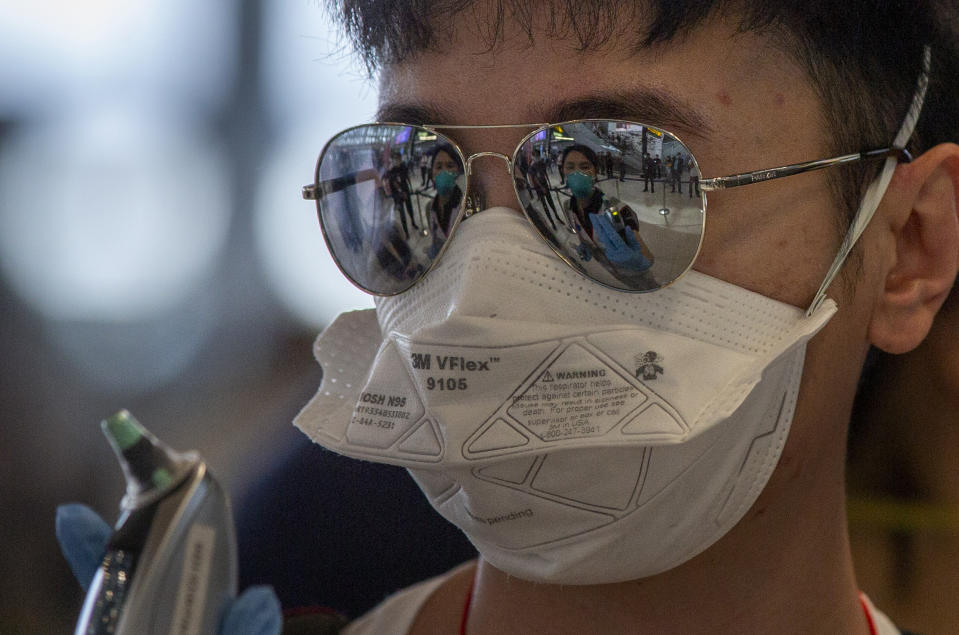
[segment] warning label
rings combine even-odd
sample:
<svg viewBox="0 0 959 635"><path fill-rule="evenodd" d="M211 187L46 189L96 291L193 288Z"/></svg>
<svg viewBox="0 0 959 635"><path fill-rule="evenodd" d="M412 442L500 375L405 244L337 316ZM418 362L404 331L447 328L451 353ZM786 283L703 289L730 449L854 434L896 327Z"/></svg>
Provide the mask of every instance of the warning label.
<svg viewBox="0 0 959 635"><path fill-rule="evenodd" d="M578 344L572 344L522 393L514 398L507 413L545 442L572 438L601 436L607 433L630 412L646 401L647 397L604 363Z"/></svg>

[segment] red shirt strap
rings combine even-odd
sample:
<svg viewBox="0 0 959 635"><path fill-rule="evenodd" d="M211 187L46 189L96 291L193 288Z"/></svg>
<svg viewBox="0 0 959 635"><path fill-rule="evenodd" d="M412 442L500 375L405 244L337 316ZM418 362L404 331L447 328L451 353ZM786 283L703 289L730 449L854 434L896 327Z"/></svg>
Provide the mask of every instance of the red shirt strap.
<svg viewBox="0 0 959 635"><path fill-rule="evenodd" d="M878 635L878 631L867 601L863 593L859 591L859 600L864 612L870 631L870 635Z"/></svg>

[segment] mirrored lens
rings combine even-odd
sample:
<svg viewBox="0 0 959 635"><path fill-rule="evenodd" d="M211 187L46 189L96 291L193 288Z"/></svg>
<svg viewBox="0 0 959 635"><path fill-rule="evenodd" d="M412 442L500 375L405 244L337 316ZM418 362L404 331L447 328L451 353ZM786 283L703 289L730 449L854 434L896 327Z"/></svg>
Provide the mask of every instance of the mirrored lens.
<svg viewBox="0 0 959 635"><path fill-rule="evenodd" d="M329 249L342 270L357 286L377 295L392 295L408 289L428 270L445 243L461 210L465 188L463 159L447 137L426 129L414 126L385 124L359 126L340 133L327 144L317 165L316 186L319 217Z"/></svg>
<svg viewBox="0 0 959 635"><path fill-rule="evenodd" d="M615 120L590 120L556 125L538 131L525 140L514 158L514 180L518 196L531 222L560 256L591 279L615 288L632 291L650 291L670 284L688 269L696 257L703 236L705 199L699 188L700 170L690 151L675 136L645 125Z"/></svg>

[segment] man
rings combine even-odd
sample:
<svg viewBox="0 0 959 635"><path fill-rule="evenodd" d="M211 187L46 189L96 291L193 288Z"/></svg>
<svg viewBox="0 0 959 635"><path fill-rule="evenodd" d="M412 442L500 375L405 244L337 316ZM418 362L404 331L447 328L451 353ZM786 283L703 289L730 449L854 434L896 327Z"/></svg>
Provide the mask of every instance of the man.
<svg viewBox="0 0 959 635"><path fill-rule="evenodd" d="M671 179L671 192L675 193L678 188L681 194L682 190L682 185L681 181L684 168L684 160L682 155L677 155L674 159L670 177Z"/></svg>
<svg viewBox="0 0 959 635"><path fill-rule="evenodd" d="M408 166L399 153L395 153L391 156L389 169L386 171L384 180L394 204L394 209L401 220L404 233L408 239L410 235L407 218L415 229L419 229L415 219L411 199L411 186Z"/></svg>
<svg viewBox="0 0 959 635"><path fill-rule="evenodd" d="M467 157L484 152L471 166L470 189L489 208L518 208L510 176L497 162L508 159L525 132L516 127L472 127L599 118L623 119L661 128L687 144L709 197L709 222L691 272L668 288L642 295L606 291L589 279L561 284L553 291L569 297L570 315L542 307L531 296L493 301L496 284L476 283L490 296L460 295L458 301L485 309L470 320L536 320L540 341L579 325L571 314L588 306L587 295L630 305L633 319L660 324L652 341L665 346L695 313L664 310L660 302L694 297L693 288L729 292L729 311L741 300L797 315L791 324L809 325L800 375L771 410L781 442L764 464L735 460L731 497L745 478L752 486L731 526L714 531L709 522L682 524L700 512L694 487L680 493L664 485L661 496L621 518L656 524L655 506L676 519L653 535L616 535L611 549L595 548L595 540L611 538L622 519L556 539L583 499L603 489L602 479L617 476L593 449L576 444L593 433L576 427L564 453L531 454L530 471L556 459L581 471L576 496L565 490L546 499L567 505L556 528L540 521L547 514L524 507L530 490L551 484L531 482L525 471L494 478L515 485L484 489L483 470L502 467L496 462L412 470L436 508L465 528L482 555L478 562L397 597L347 632L393 632L548 633L891 633L893 625L858 594L846 530L843 473L846 427L863 360L870 345L897 354L920 344L959 269L959 223L956 212L959 166L957 131L955 4L949 3L736 3L711 2L535 3L479 1L440 7L411 3L347 3L344 21L380 77L380 120L428 125L459 145ZM461 433L451 415L468 386L439 382L444 391L465 391L429 405L439 391L426 349L449 332L443 320L430 323L432 341L412 328L409 337L388 332L368 379L371 385L416 381L432 419L399 442L442 462L468 460L428 445ZM476 266L461 262L454 277L440 261L421 283L466 288L488 268L502 287L547 270L539 250L528 270L505 251ZM351 454L404 463L368 437L384 419L356 417L348 434L336 436L309 406L298 423L324 444ZM444 258L453 258L476 237L493 246L529 229L501 209L482 212L462 224ZM612 464L657 469L658 455L696 467L697 457L675 458L697 443L690 432L665 451L665 439L651 434L648 446L609 447ZM834 316L817 293L861 199L876 212L827 294L839 306ZM723 345L684 360L679 343L671 354L651 348L664 372L649 380L651 401L666 378L704 372L725 358ZM506 394L534 414L531 381L556 384L557 374L540 372L513 393L497 382L499 356L479 360L447 356L476 371L469 381ZM884 190L876 163L784 176L766 168L875 149L890 158L879 165L891 178ZM397 324L430 297L414 288L378 302L382 325ZM354 413L400 412L368 385ZM717 176L749 172L750 186L719 192ZM730 422L707 407L704 416L721 419L702 436L738 434ZM732 339L749 336L705 317L698 327ZM466 454L488 451L478 433L449 449ZM671 545L700 530L711 538L675 554ZM511 495L524 503L503 514L484 514ZM928 95L923 74L925 44L931 51ZM776 364L762 367L763 381L786 372ZM893 143L898 135L915 157L910 163ZM730 417L742 417L747 403L736 398ZM464 320L455 326L480 341ZM611 345L601 353L610 359L620 353ZM595 316L614 310L596 303ZM536 544L531 532L552 536ZM754 311L743 325L764 319ZM842 195L849 181L856 197ZM516 340L533 346L533 334ZM591 337L576 335L588 349Z"/></svg>
<svg viewBox="0 0 959 635"><path fill-rule="evenodd" d="M957 138L955 3L592 2L480 2L449 4L347 2L342 18L368 61L380 74L380 121L432 124L423 134L443 134L470 158L470 192L482 211L463 209L456 235L416 285L378 300L378 317L350 326L349 353L371 357L356 387L338 380L350 356L324 366L324 389L297 422L316 439L347 454L408 465L435 508L466 530L482 558L392 599L346 632L593 633L893 633L894 626L859 595L846 532L843 472L846 428L862 363L870 344L893 354L908 351L921 342L959 270L959 147L947 142ZM502 168L526 132L517 124L597 119L636 121L686 143L709 200L709 221L691 271L668 287L641 294L607 288L574 272L537 239L519 209L510 171ZM644 445L623 437L610 445L579 413L591 410L586 398L604 400L642 388L661 418L642 427ZM746 365L753 374L731 395L725 387L741 375L710 375L715 392L700 399L702 386L683 382L751 357L754 330L775 341L770 354ZM818 293L861 200L871 219L852 254L826 292L839 308ZM784 177L774 167L867 150L887 160ZM510 385L505 357L521 348L552 364ZM606 483L635 468L642 488L619 501ZM663 371L635 379L635 351L646 351ZM497 354L465 356L458 353L483 339ZM564 414L540 437L525 433L560 410ZM316 349L324 357L340 334L335 323ZM678 382L693 398L663 399L669 382ZM773 426L740 439L740 428L768 419ZM320 411L349 394L331 424ZM703 498L700 492L722 476L731 485ZM712 451L727 441L745 453L728 456ZM752 407L774 383L772 403ZM754 461L753 445L766 447L767 460ZM387 336L378 351L369 327ZM612 369L632 364L627 382ZM929 45L928 92L922 69ZM475 414L483 425L463 431ZM610 399L603 411L624 413ZM443 375L455 363L460 379ZM698 481L684 477L708 466Z"/></svg>
<svg viewBox="0 0 959 635"><path fill-rule="evenodd" d="M556 207L553 197L549 180L547 164L545 158L541 156L537 156L529 166L527 174L530 183L543 209L543 214L548 220L552 228L556 230L556 224L553 219L554 217L561 223L563 222L558 213Z"/></svg>
<svg viewBox="0 0 959 635"><path fill-rule="evenodd" d="M655 177L653 160L648 153L644 153L643 158L643 171L644 187L643 192L646 192L650 190L650 186L652 186L652 192L655 193Z"/></svg>

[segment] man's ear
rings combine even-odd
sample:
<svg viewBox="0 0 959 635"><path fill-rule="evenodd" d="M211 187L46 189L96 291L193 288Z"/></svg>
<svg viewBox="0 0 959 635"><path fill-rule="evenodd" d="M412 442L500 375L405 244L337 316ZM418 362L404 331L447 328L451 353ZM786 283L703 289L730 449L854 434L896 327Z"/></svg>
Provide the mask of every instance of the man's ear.
<svg viewBox="0 0 959 635"><path fill-rule="evenodd" d="M884 283L869 326L869 337L873 345L889 353L903 353L913 349L924 339L938 310L951 289L959 267L959 218L956 213L959 196L959 146L947 142L928 150L909 164L900 166L889 192L889 206L884 217L886 226L882 228L895 244L895 255L884 263Z"/></svg>

